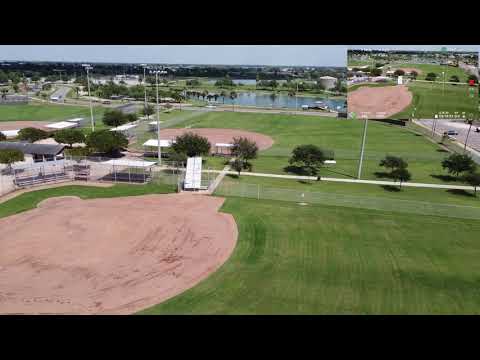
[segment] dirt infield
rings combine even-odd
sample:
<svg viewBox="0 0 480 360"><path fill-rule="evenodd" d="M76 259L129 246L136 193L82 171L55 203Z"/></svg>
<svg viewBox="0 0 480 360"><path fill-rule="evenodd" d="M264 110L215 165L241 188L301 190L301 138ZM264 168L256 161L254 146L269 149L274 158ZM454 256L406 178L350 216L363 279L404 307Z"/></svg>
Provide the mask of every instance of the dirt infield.
<svg viewBox="0 0 480 360"><path fill-rule="evenodd" d="M227 260L235 247L238 233L235 221L231 215L217 212L225 199L199 195L169 194L105 199L82 200L75 197L64 197L48 199L39 204L39 208L0 220L0 313L116 314L129 314L161 302L176 295L193 286L217 269Z"/></svg>
<svg viewBox="0 0 480 360"><path fill-rule="evenodd" d="M48 131L49 131L53 130L49 128L44 127L50 123L51 122L39 121L6 121L4 122L0 122L0 131L9 130L14 130L21 129L29 127L32 127Z"/></svg>
<svg viewBox="0 0 480 360"><path fill-rule="evenodd" d="M172 129L163 129L159 132L162 139L168 139L172 140L186 132L192 132L201 136L208 138L213 150L215 143L231 143L234 137L245 137L256 142L260 150L264 150L270 148L274 143L273 139L268 136L259 133L242 130L232 129L204 128L194 128Z"/></svg>
<svg viewBox="0 0 480 360"><path fill-rule="evenodd" d="M374 87L361 87L356 90L349 92L347 96L348 108L348 112L355 112L359 117L362 112L368 112L370 118L387 118L405 109L412 102L412 94L405 85L398 85L396 86Z"/></svg>

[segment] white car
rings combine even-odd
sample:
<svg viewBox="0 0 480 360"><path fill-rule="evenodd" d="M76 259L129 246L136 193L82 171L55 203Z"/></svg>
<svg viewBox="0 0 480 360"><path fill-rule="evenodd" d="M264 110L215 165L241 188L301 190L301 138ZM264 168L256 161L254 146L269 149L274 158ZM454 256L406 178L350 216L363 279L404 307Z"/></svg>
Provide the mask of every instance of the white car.
<svg viewBox="0 0 480 360"><path fill-rule="evenodd" d="M206 108L216 108L216 106L214 105L207 105Z"/></svg>

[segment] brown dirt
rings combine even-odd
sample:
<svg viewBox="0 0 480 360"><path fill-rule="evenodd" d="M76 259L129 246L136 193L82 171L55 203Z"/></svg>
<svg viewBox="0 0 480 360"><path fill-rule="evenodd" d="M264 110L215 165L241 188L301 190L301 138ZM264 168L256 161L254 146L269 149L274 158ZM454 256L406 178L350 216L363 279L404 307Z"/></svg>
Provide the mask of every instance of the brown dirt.
<svg viewBox="0 0 480 360"><path fill-rule="evenodd" d="M369 118L386 118L403 110L412 102L412 95L405 85L398 85L396 86L374 87L361 87L354 91L348 93L347 98L348 108L348 112L355 112L359 117L363 111L370 113Z"/></svg>
<svg viewBox="0 0 480 360"><path fill-rule="evenodd" d="M82 200L74 197L51 198L40 203L38 208L0 220L0 313L25 313L29 314L48 313L75 314L129 314L161 302L178 294L195 285L220 267L228 258L235 247L238 233L235 221L231 215L217 212L225 199L200 195L169 194L107 199Z"/></svg>
<svg viewBox="0 0 480 360"><path fill-rule="evenodd" d="M48 131L52 131L52 129L44 127L49 124L49 122L41 121L6 121L4 122L0 122L0 131L7 130L14 130L26 128L28 127L32 127Z"/></svg>
<svg viewBox="0 0 480 360"><path fill-rule="evenodd" d="M212 150L213 152L215 143L231 143L234 137L245 137L256 142L260 150L264 150L270 148L274 142L272 138L268 136L259 133L242 130L232 129L202 128L185 128L181 129L162 129L160 132L161 139L168 139L173 140L178 136L188 132L192 132L201 136L207 137L212 146Z"/></svg>

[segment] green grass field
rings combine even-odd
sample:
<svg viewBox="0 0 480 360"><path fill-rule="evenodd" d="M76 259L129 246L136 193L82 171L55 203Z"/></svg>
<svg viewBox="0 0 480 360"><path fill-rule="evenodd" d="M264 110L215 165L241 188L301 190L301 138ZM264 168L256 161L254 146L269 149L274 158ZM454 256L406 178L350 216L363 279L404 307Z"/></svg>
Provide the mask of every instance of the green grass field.
<svg viewBox="0 0 480 360"><path fill-rule="evenodd" d="M32 103L27 105L4 105L0 106L0 121L55 121L78 117L90 117L90 111L88 107L73 106L67 105L44 104ZM101 119L105 108L96 106L94 109L94 114L97 119Z"/></svg>
<svg viewBox="0 0 480 360"><path fill-rule="evenodd" d="M480 230L478 221L396 213L331 206L302 206L289 202L228 198L221 210L235 216L239 229L238 243L232 257L215 273L195 287L163 303L145 310L140 314L445 314L480 314L480 291L478 284L480 245L472 235Z"/></svg>
<svg viewBox="0 0 480 360"><path fill-rule="evenodd" d="M269 135L273 138L274 144L271 148L260 152L258 159L253 161L253 172L260 172L280 174L286 174L285 167L289 165L288 160L294 147L301 144L315 144L323 148L334 150L337 164L333 166L329 166L319 172L324 176L350 178L356 178L363 127L363 123L357 120L294 115L222 112L208 112L176 125L178 127L190 126L195 128L203 127L244 129ZM451 181L447 182L435 176L447 175L441 167L441 161L446 155L439 146L431 142L424 137L397 126L371 121L369 123L362 179L381 179L385 170L377 165L386 154L401 156L409 162L409 169L412 174L412 181L417 182L442 183L456 183ZM217 164L219 169L221 164Z"/></svg>
<svg viewBox="0 0 480 360"><path fill-rule="evenodd" d="M175 192L176 188L172 185L162 184L158 184L138 185L117 184L110 187L78 186L65 186L29 192L20 195L14 198L0 204L0 218L15 214L35 208L39 202L51 197L62 196L77 196L82 199L103 198L107 198L125 196L135 196L149 194L155 194Z"/></svg>
<svg viewBox="0 0 480 360"><path fill-rule="evenodd" d="M414 112L415 118L432 118L440 112L448 112L452 114L456 113L477 114L478 100L476 96L471 96L470 87L465 85L461 85L445 84L444 88L442 83L411 82L407 85L413 96L412 103L403 111L394 115L393 117L403 117L410 118Z"/></svg>
<svg viewBox="0 0 480 360"><path fill-rule="evenodd" d="M415 68L420 70L422 72L416 78L420 80L425 80L428 73L435 73L437 76L437 81L443 81L443 72L445 72L445 81L450 81L451 76L455 75L459 77L460 82L466 83L468 78L466 71L458 67L446 66L434 64L428 64L406 63L399 64L388 64L393 68Z"/></svg>
<svg viewBox="0 0 480 360"><path fill-rule="evenodd" d="M480 221L463 218L441 217L394 211L381 211L358 207L315 204L300 206L296 202L248 199L229 196L220 211L234 215L239 229L239 239L233 254L221 268L196 286L169 300L140 312L141 314L480 314L480 292L478 283L480 244L472 234L480 232ZM400 202L407 200L480 209L478 198L454 195L437 189L405 189L400 192L386 191L378 186L316 182L302 183L291 180L256 178L241 175L240 179L226 179L234 182L255 181L265 186L291 189L322 191L329 194L359 196ZM75 195L84 199L104 197L130 196L173 192L171 185L118 185L108 188L81 186L68 186L25 193L0 205L0 218L34 208L40 201L53 196Z"/></svg>

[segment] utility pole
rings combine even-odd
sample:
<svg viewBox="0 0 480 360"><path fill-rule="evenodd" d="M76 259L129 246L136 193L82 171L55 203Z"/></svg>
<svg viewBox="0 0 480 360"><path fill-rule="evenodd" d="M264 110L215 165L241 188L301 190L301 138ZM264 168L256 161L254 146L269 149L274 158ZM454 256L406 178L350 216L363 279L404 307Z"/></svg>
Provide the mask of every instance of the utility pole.
<svg viewBox="0 0 480 360"><path fill-rule="evenodd" d="M364 150L367 132L368 120L368 113L365 114L361 116L365 119L363 135L362 144L361 150L359 163L358 172L357 178L359 179L361 178L362 166L363 162Z"/></svg>
<svg viewBox="0 0 480 360"><path fill-rule="evenodd" d="M91 65L87 64L82 64L82 66L86 69L87 77L87 85L88 89L89 103L91 116L91 120L92 132L96 131L95 130L95 127L93 113L92 103L90 91L89 72L89 70L93 68Z"/></svg>
<svg viewBox="0 0 480 360"><path fill-rule="evenodd" d="M470 132L473 122L473 120L468 120L469 126L470 124L469 128L466 138L464 146L464 153L466 150L468 139Z"/></svg>

